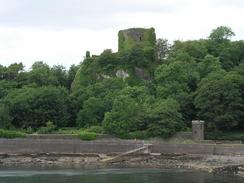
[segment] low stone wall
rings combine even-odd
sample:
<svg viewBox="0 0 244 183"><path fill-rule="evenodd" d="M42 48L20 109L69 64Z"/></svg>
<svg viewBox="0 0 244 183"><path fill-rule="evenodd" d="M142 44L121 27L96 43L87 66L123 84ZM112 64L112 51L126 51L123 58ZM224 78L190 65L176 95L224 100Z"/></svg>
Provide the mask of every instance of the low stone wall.
<svg viewBox="0 0 244 183"><path fill-rule="evenodd" d="M111 140L83 141L78 139L73 138L69 139L36 139L28 138L26 139L0 139L0 153L18 154L19 153L60 153L64 154L85 153L99 153L104 154L125 152L135 148L143 146L142 142L125 140L127 141L109 139Z"/></svg>
<svg viewBox="0 0 244 183"><path fill-rule="evenodd" d="M152 152L155 152L169 154L173 153L174 154L182 154L180 153L187 154L194 154L213 155L244 155L244 146L242 145L219 144L163 144L159 143L161 144L153 144L152 148Z"/></svg>
<svg viewBox="0 0 244 183"><path fill-rule="evenodd" d="M77 138L73 137L60 138L34 137L29 137L22 139L0 139L0 153L15 154L28 153L26 154L37 153L56 153L65 154L88 153L109 154L113 154L122 153L143 146L144 141L136 140L121 140L114 138L103 138L93 141L83 141ZM244 155L244 145L217 144L181 144L165 143L157 141L144 142L147 143L152 143L151 150L152 153L175 154L191 154L226 155Z"/></svg>
<svg viewBox="0 0 244 183"><path fill-rule="evenodd" d="M35 134L31 135L27 135L26 138L29 139L77 139L79 138L78 135L72 134ZM110 139L108 140L114 139L119 140L119 139L114 137L110 135L102 134L103 135L98 135L97 138L98 140L105 139Z"/></svg>

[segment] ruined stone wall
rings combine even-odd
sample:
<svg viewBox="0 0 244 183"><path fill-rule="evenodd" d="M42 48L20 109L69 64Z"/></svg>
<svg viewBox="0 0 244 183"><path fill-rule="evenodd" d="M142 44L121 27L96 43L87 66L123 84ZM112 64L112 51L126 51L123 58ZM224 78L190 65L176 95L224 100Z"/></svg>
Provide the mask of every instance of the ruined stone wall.
<svg viewBox="0 0 244 183"><path fill-rule="evenodd" d="M120 51L127 49L131 49L132 47L136 45L140 45L142 48L149 49L153 49L155 45L156 41L156 36L154 28L147 29L139 28L130 28L132 29L128 29L119 31L118 35L119 39L119 44L118 46Z"/></svg>

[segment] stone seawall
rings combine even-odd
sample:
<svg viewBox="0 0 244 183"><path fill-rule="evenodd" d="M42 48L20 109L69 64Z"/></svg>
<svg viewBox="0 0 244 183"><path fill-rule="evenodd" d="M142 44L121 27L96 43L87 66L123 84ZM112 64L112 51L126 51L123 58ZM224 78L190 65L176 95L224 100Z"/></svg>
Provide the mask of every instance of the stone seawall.
<svg viewBox="0 0 244 183"><path fill-rule="evenodd" d="M193 154L212 155L244 155L244 146L239 144L233 145L235 144L168 144L158 143L154 143L152 147L152 152L162 153L167 154L175 153L176 154Z"/></svg>
<svg viewBox="0 0 244 183"><path fill-rule="evenodd" d="M152 144L150 149L152 153L171 154L191 154L214 155L244 155L244 145L222 144L185 144L165 143L157 141L149 141L145 142L140 140L121 140L113 138L103 138L93 141L83 141L79 139L70 137L71 138L34 138L30 138L18 139L0 139L0 153L13 154L49 153L72 154L92 153L101 154L116 154L121 153L140 147L142 147L144 143L148 143Z"/></svg>
<svg viewBox="0 0 244 183"><path fill-rule="evenodd" d="M125 152L135 148L141 147L143 145L141 142L127 141L102 140L90 141L84 141L77 139L0 139L0 153L14 154L18 154L25 153L23 154L34 153L50 153L73 154L89 153L106 154L110 154Z"/></svg>

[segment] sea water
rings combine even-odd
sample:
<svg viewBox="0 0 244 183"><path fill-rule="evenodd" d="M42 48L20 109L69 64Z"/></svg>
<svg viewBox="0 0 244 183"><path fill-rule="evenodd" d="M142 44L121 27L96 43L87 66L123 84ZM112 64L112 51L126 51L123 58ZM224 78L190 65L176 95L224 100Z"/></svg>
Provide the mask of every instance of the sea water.
<svg viewBox="0 0 244 183"><path fill-rule="evenodd" d="M196 171L187 170L171 169L110 169L90 170L68 169L50 169L46 170L42 169L26 169L22 170L18 169L13 170L11 169L0 169L0 183L244 183L244 178L238 176L224 175L214 175L209 173Z"/></svg>

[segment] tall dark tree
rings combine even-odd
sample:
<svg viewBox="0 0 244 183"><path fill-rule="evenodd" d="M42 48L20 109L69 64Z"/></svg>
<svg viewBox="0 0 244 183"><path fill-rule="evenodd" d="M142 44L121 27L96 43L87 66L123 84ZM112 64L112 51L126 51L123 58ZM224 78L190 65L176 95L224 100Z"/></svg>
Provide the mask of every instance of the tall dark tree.
<svg viewBox="0 0 244 183"><path fill-rule="evenodd" d="M51 86L45 87L26 87L21 89L17 89L12 91L3 99L3 103L6 110L8 110L10 115L12 119L12 125L17 128L25 128L29 127L36 128L43 126L49 121L51 121L59 127L63 127L68 125L69 115L68 110L70 102L68 96L68 92L63 88L59 88Z"/></svg>

